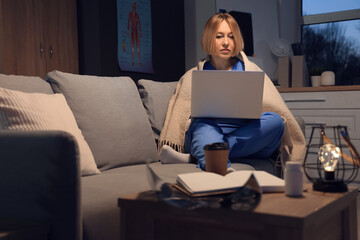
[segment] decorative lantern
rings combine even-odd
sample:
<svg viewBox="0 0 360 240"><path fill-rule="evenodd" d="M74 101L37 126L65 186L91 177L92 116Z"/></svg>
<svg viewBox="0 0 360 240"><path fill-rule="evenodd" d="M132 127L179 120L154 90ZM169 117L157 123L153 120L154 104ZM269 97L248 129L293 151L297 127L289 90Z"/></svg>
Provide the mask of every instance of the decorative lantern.
<svg viewBox="0 0 360 240"><path fill-rule="evenodd" d="M309 180L313 183L313 189L317 191L328 192L343 192L348 191L347 184L351 182L356 178L360 164L360 158L357 151L351 142L347 130L347 126L317 126L312 128L310 138L307 147L305 159L303 165L305 174Z"/></svg>

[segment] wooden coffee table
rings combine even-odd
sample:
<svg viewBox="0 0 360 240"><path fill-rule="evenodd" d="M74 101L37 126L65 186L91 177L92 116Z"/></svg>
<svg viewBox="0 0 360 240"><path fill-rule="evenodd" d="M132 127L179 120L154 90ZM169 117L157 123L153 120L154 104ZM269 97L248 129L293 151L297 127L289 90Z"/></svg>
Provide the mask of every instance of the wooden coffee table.
<svg viewBox="0 0 360 240"><path fill-rule="evenodd" d="M263 239L269 240L274 239L278 240L317 239L346 239L357 240L357 218L356 199L358 192L357 188L351 188L347 193L325 193L312 191L309 185L309 190L305 191L302 198L290 198L281 193L263 194L260 204L252 211L238 211L227 209L205 209L187 210L175 208L157 200L156 196L143 198L138 195L118 199L118 204L120 208L121 226L121 240L141 240L150 239L163 240L192 239L196 240L203 239L209 240L228 239Z"/></svg>

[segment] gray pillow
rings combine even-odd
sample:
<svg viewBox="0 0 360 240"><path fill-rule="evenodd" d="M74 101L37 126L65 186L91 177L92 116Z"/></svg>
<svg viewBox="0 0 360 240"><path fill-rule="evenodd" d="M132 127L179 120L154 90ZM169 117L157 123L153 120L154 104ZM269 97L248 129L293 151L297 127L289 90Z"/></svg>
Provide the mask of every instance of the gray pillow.
<svg viewBox="0 0 360 240"><path fill-rule="evenodd" d="M158 160L155 142L154 143L150 124L143 106L136 86L132 79L128 77L105 77L78 75L55 71L48 73L46 79L51 85L54 92L64 94L67 101L85 138L91 149L99 170L104 170L127 165L146 163L147 159L151 162Z"/></svg>
<svg viewBox="0 0 360 240"><path fill-rule="evenodd" d="M165 117L167 111L168 103L171 97L175 92L178 81L170 82L158 82L150 80L142 79L138 81L138 86L141 99L148 115L149 120L153 131L154 137L157 142L164 123Z"/></svg>
<svg viewBox="0 0 360 240"><path fill-rule="evenodd" d="M0 87L12 90L23 91L21 92L32 93L38 93L53 94L50 84L43 79L39 77L26 76L14 75L8 75L0 74Z"/></svg>

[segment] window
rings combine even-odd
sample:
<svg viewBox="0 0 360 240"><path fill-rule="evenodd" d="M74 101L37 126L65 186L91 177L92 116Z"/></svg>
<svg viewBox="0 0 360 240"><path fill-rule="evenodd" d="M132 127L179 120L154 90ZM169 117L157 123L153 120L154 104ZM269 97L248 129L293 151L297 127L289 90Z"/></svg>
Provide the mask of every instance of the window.
<svg viewBox="0 0 360 240"><path fill-rule="evenodd" d="M360 85L360 0L343 0L340 2L337 0L302 0L302 14L303 18L302 33L302 44L304 53L308 68L311 74L313 69L320 67L324 70L334 71L336 76L336 85Z"/></svg>

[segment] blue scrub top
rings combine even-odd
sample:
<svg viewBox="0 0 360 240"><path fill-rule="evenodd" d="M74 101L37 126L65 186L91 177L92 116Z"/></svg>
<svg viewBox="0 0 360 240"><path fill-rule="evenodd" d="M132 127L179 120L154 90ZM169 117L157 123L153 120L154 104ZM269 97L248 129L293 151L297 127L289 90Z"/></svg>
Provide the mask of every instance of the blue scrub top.
<svg viewBox="0 0 360 240"><path fill-rule="evenodd" d="M239 59L238 59L233 66L231 70L232 71L244 71L245 69L244 63ZM216 70L212 65L210 62L211 61L206 61L204 65L203 70Z"/></svg>

